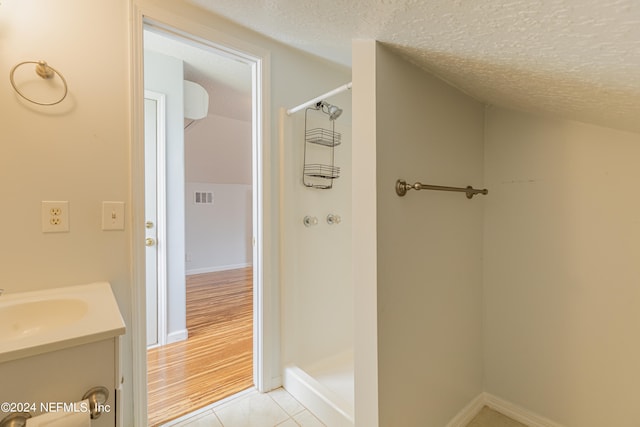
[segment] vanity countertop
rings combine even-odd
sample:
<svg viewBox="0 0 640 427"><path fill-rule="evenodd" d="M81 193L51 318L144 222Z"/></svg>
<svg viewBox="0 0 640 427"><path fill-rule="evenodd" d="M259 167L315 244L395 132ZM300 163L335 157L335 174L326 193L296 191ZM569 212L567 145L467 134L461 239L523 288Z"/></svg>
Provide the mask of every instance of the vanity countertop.
<svg viewBox="0 0 640 427"><path fill-rule="evenodd" d="M96 282L89 284L10 294L6 294L0 297L0 363L115 337L125 333L125 325L109 282Z"/></svg>

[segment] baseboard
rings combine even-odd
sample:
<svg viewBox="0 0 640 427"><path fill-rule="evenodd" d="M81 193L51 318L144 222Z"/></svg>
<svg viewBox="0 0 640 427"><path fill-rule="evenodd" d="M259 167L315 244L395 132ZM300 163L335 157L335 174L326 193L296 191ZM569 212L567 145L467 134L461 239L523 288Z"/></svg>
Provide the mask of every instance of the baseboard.
<svg viewBox="0 0 640 427"><path fill-rule="evenodd" d="M486 392L482 392L468 404L448 423L446 427L466 427L481 410L484 405L529 427L564 427L564 426L503 399Z"/></svg>
<svg viewBox="0 0 640 427"><path fill-rule="evenodd" d="M484 393L481 393L477 396L458 413L445 427L466 427L481 410L485 405L485 398Z"/></svg>
<svg viewBox="0 0 640 427"><path fill-rule="evenodd" d="M215 266L195 269L190 269L186 271L186 276L191 275L209 273L223 271L252 267L252 263L242 263L240 264L235 264L219 266Z"/></svg>
<svg viewBox="0 0 640 427"><path fill-rule="evenodd" d="M168 334L167 335L167 339L166 344L169 344L185 340L188 338L188 333L187 329L182 329L184 330L175 331Z"/></svg>
<svg viewBox="0 0 640 427"><path fill-rule="evenodd" d="M509 417L530 427L564 427L564 426L512 403L486 392L484 393L484 399L485 405Z"/></svg>

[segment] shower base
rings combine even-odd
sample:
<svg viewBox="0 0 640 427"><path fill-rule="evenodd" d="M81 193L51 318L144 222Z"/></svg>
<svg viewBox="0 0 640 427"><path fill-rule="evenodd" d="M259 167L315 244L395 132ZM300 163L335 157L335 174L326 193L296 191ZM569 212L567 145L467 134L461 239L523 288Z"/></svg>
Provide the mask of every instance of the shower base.
<svg viewBox="0 0 640 427"><path fill-rule="evenodd" d="M312 412L326 425L338 427L354 427L354 389L353 356L352 352L345 352L309 365L304 368L294 365L289 365L284 369L283 382L284 388L295 398Z"/></svg>

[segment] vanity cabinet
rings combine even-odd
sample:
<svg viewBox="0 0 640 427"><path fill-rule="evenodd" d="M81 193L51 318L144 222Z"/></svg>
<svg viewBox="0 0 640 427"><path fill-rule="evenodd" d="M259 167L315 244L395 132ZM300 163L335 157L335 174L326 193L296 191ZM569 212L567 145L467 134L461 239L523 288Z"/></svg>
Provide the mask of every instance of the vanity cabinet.
<svg viewBox="0 0 640 427"><path fill-rule="evenodd" d="M104 386L110 391L106 405L110 410L91 422L92 427L116 427L116 390L119 384L119 369L117 369L118 353L118 337L109 339L0 363L0 402L9 402L35 404L37 411L28 411L34 416L40 413L41 405L60 402L80 402L85 392L96 386ZM0 420L9 414L0 412Z"/></svg>

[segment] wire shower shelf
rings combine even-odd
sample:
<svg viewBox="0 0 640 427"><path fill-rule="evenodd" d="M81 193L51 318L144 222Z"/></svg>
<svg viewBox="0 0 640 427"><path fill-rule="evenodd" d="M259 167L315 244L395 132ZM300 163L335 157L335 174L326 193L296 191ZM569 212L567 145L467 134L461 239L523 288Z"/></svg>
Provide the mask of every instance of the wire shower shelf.
<svg viewBox="0 0 640 427"><path fill-rule="evenodd" d="M322 145L329 147L334 147L341 144L341 134L337 132L321 128L313 128L305 132L306 142Z"/></svg>
<svg viewBox="0 0 640 427"><path fill-rule="evenodd" d="M334 165L335 155L335 147L341 144L341 134L335 131L335 120L329 120L331 124L331 129L327 129L319 127L308 129L308 114L309 110L319 111L324 113L320 107L320 102L314 107L310 107L305 110L305 130L304 149L303 178L303 184L307 187L319 189L330 189L333 185L333 180L339 178L340 174L340 168ZM320 147L313 150L313 146Z"/></svg>

